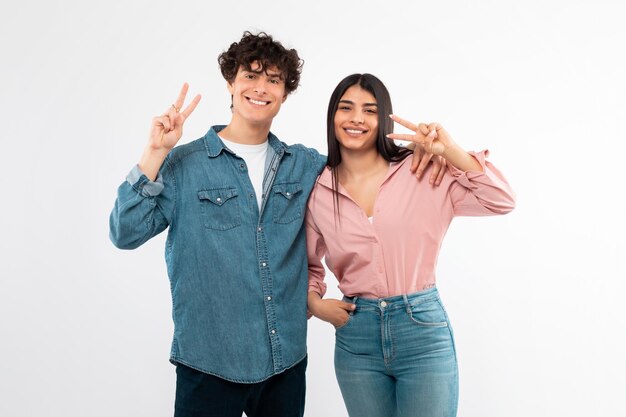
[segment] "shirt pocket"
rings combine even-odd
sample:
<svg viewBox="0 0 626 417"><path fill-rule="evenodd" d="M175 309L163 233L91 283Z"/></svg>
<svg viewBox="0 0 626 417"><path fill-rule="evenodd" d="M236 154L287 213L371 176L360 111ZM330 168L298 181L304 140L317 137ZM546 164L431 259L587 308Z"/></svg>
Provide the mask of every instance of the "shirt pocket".
<svg viewBox="0 0 626 417"><path fill-rule="evenodd" d="M231 187L225 187L223 188L216 188L198 191L198 197L200 204L202 218L205 227L214 230L226 230L234 228L241 225L241 210L239 205L237 188Z"/></svg>
<svg viewBox="0 0 626 417"><path fill-rule="evenodd" d="M275 223L284 224L290 223L303 217L303 210L306 202L303 197L302 188L300 183L284 183L274 185L272 189L273 199L273 220Z"/></svg>

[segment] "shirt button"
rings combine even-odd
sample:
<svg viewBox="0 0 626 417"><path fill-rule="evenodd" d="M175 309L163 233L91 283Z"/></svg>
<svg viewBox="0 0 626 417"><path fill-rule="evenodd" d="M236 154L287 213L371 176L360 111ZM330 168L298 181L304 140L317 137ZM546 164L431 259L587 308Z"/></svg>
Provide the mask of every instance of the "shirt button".
<svg viewBox="0 0 626 417"><path fill-rule="evenodd" d="M267 300L270 301L271 300L271 296L267 296Z"/></svg>
<svg viewBox="0 0 626 417"><path fill-rule="evenodd" d="M290 196L290 192L286 192L286 196Z"/></svg>
<svg viewBox="0 0 626 417"><path fill-rule="evenodd" d="M271 332L273 334L277 333L276 332L276 330L272 329Z"/></svg>
<svg viewBox="0 0 626 417"><path fill-rule="evenodd" d="M254 194L250 193L249 196L249 198L254 198Z"/></svg>
<svg viewBox="0 0 626 417"><path fill-rule="evenodd" d="M266 267L267 264L264 262L262 264L263 267Z"/></svg>
<svg viewBox="0 0 626 417"><path fill-rule="evenodd" d="M258 227L258 229L257 229L259 232L262 231L262 227Z"/></svg>
<svg viewBox="0 0 626 417"><path fill-rule="evenodd" d="M218 197L216 200L217 202L221 202L222 200L222 199Z"/></svg>
<svg viewBox="0 0 626 417"><path fill-rule="evenodd" d="M385 301L381 301L380 304L381 307L384 308L387 306L387 302Z"/></svg>
<svg viewBox="0 0 626 417"><path fill-rule="evenodd" d="M243 170L245 167L245 166L242 162L242 164L240 164L240 166Z"/></svg>

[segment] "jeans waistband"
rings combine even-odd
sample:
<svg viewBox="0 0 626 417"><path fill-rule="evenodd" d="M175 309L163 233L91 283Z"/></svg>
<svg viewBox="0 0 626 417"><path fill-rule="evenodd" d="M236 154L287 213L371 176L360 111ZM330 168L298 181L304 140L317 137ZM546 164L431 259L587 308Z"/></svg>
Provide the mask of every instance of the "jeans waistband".
<svg viewBox="0 0 626 417"><path fill-rule="evenodd" d="M433 300L439 299L439 295L436 287L433 287L414 293L382 298L362 298L357 296L353 297L343 297L344 301L355 304L357 310L391 310L401 308L410 308L410 306Z"/></svg>

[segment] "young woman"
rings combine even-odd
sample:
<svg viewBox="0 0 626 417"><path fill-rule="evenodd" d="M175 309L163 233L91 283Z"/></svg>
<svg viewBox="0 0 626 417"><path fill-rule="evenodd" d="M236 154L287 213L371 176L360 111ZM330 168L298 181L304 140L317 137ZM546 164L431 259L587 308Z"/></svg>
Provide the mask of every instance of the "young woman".
<svg viewBox="0 0 626 417"><path fill-rule="evenodd" d="M453 217L504 214L514 209L514 195L502 174L486 160L487 152L465 152L438 123L414 124L393 115L389 93L380 80L369 74L353 74L342 80L331 95L328 111L328 165L319 178L309 199L306 219L309 266L309 309L312 314L336 326L335 371L349 415L357 417L406 416L427 417L456 415L458 391L457 364L452 330L435 285L435 268L441 242ZM412 152L395 144L392 139L409 140L425 150L446 160L448 172L438 187L417 179L411 172ZM338 280L345 301L322 299L325 292L323 258ZM394 121L410 129L414 134L391 134Z"/></svg>

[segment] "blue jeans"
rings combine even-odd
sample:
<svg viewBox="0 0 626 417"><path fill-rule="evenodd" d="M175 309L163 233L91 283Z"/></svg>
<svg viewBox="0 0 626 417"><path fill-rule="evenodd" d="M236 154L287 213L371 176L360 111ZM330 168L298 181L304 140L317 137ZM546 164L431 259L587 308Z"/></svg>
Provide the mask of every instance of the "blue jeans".
<svg viewBox="0 0 626 417"><path fill-rule="evenodd" d="M417 293L381 299L343 298L357 306L345 324L336 329L335 372L349 415L356 417L452 417L456 416L458 397L458 370L452 328L435 287Z"/></svg>

